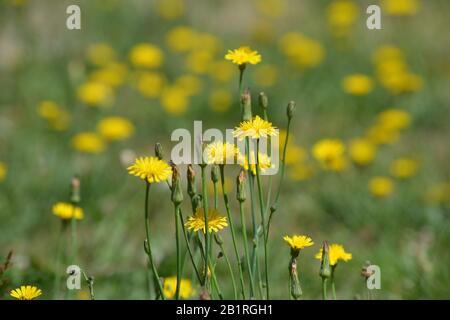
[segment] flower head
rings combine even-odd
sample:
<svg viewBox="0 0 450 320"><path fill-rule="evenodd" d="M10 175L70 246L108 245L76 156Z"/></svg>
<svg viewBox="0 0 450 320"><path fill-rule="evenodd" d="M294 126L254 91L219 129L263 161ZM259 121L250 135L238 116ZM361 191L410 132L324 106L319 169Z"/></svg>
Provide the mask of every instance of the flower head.
<svg viewBox="0 0 450 320"><path fill-rule="evenodd" d="M342 80L342 87L346 93L358 96L366 95L372 91L374 86L373 80L369 77L363 74L353 74L346 77Z"/></svg>
<svg viewBox="0 0 450 320"><path fill-rule="evenodd" d="M73 218L78 220L82 220L84 217L84 213L82 208L75 206L70 203L63 202L59 202L55 204L54 204L52 208L52 211L54 215L64 220L72 219Z"/></svg>
<svg viewBox="0 0 450 320"><path fill-rule="evenodd" d="M159 47L152 44L146 43L141 43L134 46L131 50L129 54L129 58L132 64L137 67L150 68L154 68L158 67L162 65L164 60L164 55L162 51Z"/></svg>
<svg viewBox="0 0 450 320"><path fill-rule="evenodd" d="M220 215L220 213L215 209L208 209L208 228L210 233L217 232L222 229L228 226L227 219L226 217ZM194 215L188 218L187 222L185 224L186 228L190 230L197 231L202 230L204 234L206 229L205 227L204 212L203 208L199 207L196 211Z"/></svg>
<svg viewBox="0 0 450 320"><path fill-rule="evenodd" d="M172 169L165 161L161 160L156 157L140 157L135 160L134 164L127 168L129 174L139 177L144 180L146 180L150 183L157 183L168 180L172 173Z"/></svg>
<svg viewBox="0 0 450 320"><path fill-rule="evenodd" d="M114 101L114 92L110 86L104 83L98 81L94 81L90 80L79 87L77 91L77 95L80 100L84 103L90 106L97 107L107 107L112 105Z"/></svg>
<svg viewBox="0 0 450 320"><path fill-rule="evenodd" d="M287 235L283 238L286 241L293 251L297 252L307 247L314 245L314 243L310 237L303 235L294 235L291 237Z"/></svg>
<svg viewBox="0 0 450 320"><path fill-rule="evenodd" d="M171 276L173 277L168 277L164 279L164 282L163 289L165 297L171 299L175 297L176 291L177 277L175 276ZM180 297L183 299L189 299L194 294L194 290L192 287L191 281L188 279L181 279L180 284Z"/></svg>
<svg viewBox="0 0 450 320"><path fill-rule="evenodd" d="M313 155L323 166L327 170L339 172L344 170L347 166L347 161L344 156L345 146L340 140L336 139L325 139L316 143L313 147L312 151Z"/></svg>
<svg viewBox="0 0 450 320"><path fill-rule="evenodd" d="M350 142L349 149L349 153L350 157L354 163L360 166L365 166L371 163L375 157L376 151L376 147L372 142L367 139L356 139Z"/></svg>
<svg viewBox="0 0 450 320"><path fill-rule="evenodd" d="M0 182L4 180L6 176L7 172L7 168L6 164L5 164L2 162L0 162Z"/></svg>
<svg viewBox="0 0 450 320"><path fill-rule="evenodd" d="M242 155L239 155L238 160L241 166L246 170L251 169L253 175L256 175L256 163L255 152L252 151L250 155L250 164L247 157ZM261 172L265 172L266 169L268 169L272 168L272 165L271 158L266 154L259 152L258 155L258 166Z"/></svg>
<svg viewBox="0 0 450 320"><path fill-rule="evenodd" d="M261 55L256 51L251 50L251 48L247 46L243 46L239 48L232 50L228 50L228 52L225 56L225 59L231 61L235 64L240 65L238 66L244 65L248 63L255 65L261 62Z"/></svg>
<svg viewBox="0 0 450 320"><path fill-rule="evenodd" d="M101 136L94 132L82 132L72 137L72 147L81 152L88 153L97 154L102 152L105 148L105 144Z"/></svg>
<svg viewBox="0 0 450 320"><path fill-rule="evenodd" d="M249 137L253 139L260 139L261 137L276 136L278 133L277 128L273 126L271 122L264 120L258 116L255 116L255 118L251 120L241 122L239 126L234 129L233 133L234 137L239 138L237 139L242 140L246 137Z"/></svg>
<svg viewBox="0 0 450 320"><path fill-rule="evenodd" d="M408 158L399 158L394 161L391 165L390 171L393 176L398 178L405 179L410 177L414 175L417 171L418 167L418 163L416 160Z"/></svg>
<svg viewBox="0 0 450 320"><path fill-rule="evenodd" d="M346 262L352 259L352 254L350 253L345 252L343 245L337 244L330 244L329 247L329 260L330 266L335 266L339 261L343 261ZM319 252L315 255L315 259L322 260L322 255L323 249L321 248Z"/></svg>
<svg viewBox="0 0 450 320"><path fill-rule="evenodd" d="M214 164L218 165L230 163L235 163L235 160L239 153L238 148L233 144L227 142L217 141L207 145L204 151L204 159L207 164Z"/></svg>
<svg viewBox="0 0 450 320"><path fill-rule="evenodd" d="M372 178L369 182L369 189L373 195L379 198L381 198L389 196L393 191L394 187L393 183L391 178L379 176Z"/></svg>
<svg viewBox="0 0 450 320"><path fill-rule="evenodd" d="M34 286L28 285L26 286L22 286L13 290L10 292L10 296L11 296L19 300L31 300L36 298L42 294L42 290Z"/></svg>
<svg viewBox="0 0 450 320"><path fill-rule="evenodd" d="M127 119L122 117L115 116L113 117L108 117L101 120L97 125L97 130L103 138L110 140L122 140L127 138L131 136L134 131L134 127L132 123Z"/></svg>

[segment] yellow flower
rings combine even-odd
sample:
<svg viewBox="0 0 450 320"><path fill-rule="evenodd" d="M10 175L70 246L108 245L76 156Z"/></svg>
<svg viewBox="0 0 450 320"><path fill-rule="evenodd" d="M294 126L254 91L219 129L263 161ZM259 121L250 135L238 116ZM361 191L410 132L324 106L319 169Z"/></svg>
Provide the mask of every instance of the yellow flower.
<svg viewBox="0 0 450 320"><path fill-rule="evenodd" d="M303 235L294 235L291 237L287 235L283 237L283 240L285 240L293 251L297 252L307 247L314 245L314 243L310 237Z"/></svg>
<svg viewBox="0 0 450 320"><path fill-rule="evenodd" d="M97 130L101 136L108 140L123 140L131 136L134 131L134 127L132 123L126 118L120 117L114 116L116 117L108 117L101 120L97 125Z"/></svg>
<svg viewBox="0 0 450 320"><path fill-rule="evenodd" d="M158 67L162 65L164 60L164 55L161 49L155 45L148 43L141 43L134 46L131 50L129 54L129 58L131 62L135 67L148 68L154 68Z"/></svg>
<svg viewBox="0 0 450 320"><path fill-rule="evenodd" d="M116 60L116 53L114 49L108 44L104 43L96 43L89 46L87 52L88 61L97 66L104 66Z"/></svg>
<svg viewBox="0 0 450 320"><path fill-rule="evenodd" d="M77 93L79 99L86 104L90 106L110 106L114 101L114 93L110 86L100 82L96 81L89 81L79 86Z"/></svg>
<svg viewBox="0 0 450 320"><path fill-rule="evenodd" d="M126 78L127 72L128 72L127 68L124 64L118 63L111 63L106 65L102 68L95 71L90 75L90 80L96 82L100 82L112 87L117 87L123 84Z"/></svg>
<svg viewBox="0 0 450 320"><path fill-rule="evenodd" d="M261 66L256 68L254 73L253 76L254 82L258 85L262 87L269 87L273 86L277 83L278 79L278 70L275 66L271 65L263 65Z"/></svg>
<svg viewBox="0 0 450 320"><path fill-rule="evenodd" d="M157 13L162 17L166 19L171 20L181 17L184 14L185 10L185 5L184 0L158 0L157 3Z"/></svg>
<svg viewBox="0 0 450 320"><path fill-rule="evenodd" d="M200 78L196 76L188 74L178 77L175 81L175 86L184 90L184 91L187 96L191 96L196 95L201 91L202 87L202 82Z"/></svg>
<svg viewBox="0 0 450 320"><path fill-rule="evenodd" d="M239 153L239 152L236 146L227 142L218 141L208 144L204 150L204 159L207 164L217 164L215 165L228 164L226 163L232 164L236 163L236 159Z"/></svg>
<svg viewBox="0 0 450 320"><path fill-rule="evenodd" d="M295 181L303 181L308 179L312 177L314 173L314 171L310 164L297 163L299 164L294 165L290 171L289 172L289 177Z"/></svg>
<svg viewBox="0 0 450 320"><path fill-rule="evenodd" d="M164 278L163 288L164 294L166 298L173 299L176 293L177 277L173 276L171 277ZM194 292L194 290L192 287L191 281L188 279L180 279L180 298L184 299L188 299L193 296Z"/></svg>
<svg viewBox="0 0 450 320"><path fill-rule="evenodd" d="M405 111L398 109L387 109L379 114L377 118L378 123L382 125L385 128L396 130L407 128L411 122L411 118L410 114Z"/></svg>
<svg viewBox="0 0 450 320"><path fill-rule="evenodd" d="M42 294L42 290L37 288L37 287L29 285L25 285L27 286L22 286L11 291L10 294L13 297L19 300L32 300L36 298Z"/></svg>
<svg viewBox="0 0 450 320"><path fill-rule="evenodd" d="M140 157L135 160L134 164L127 168L129 174L136 176L151 183L157 183L162 182L167 180L171 177L172 173L172 169L166 162L155 157Z"/></svg>
<svg viewBox="0 0 450 320"><path fill-rule="evenodd" d="M210 50L201 48L193 51L187 56L186 61L186 67L191 71L198 74L204 74L208 72L214 59L214 54Z"/></svg>
<svg viewBox="0 0 450 320"><path fill-rule="evenodd" d="M153 98L158 97L161 93L165 84L166 80L163 74L155 72L143 72L137 75L137 85L136 83L137 88L142 95Z"/></svg>
<svg viewBox="0 0 450 320"><path fill-rule="evenodd" d="M377 64L382 64L383 62L390 61L401 61L401 63L404 59L404 55L401 49L395 46L389 45L383 45L376 49L373 55L373 61Z"/></svg>
<svg viewBox="0 0 450 320"><path fill-rule="evenodd" d="M370 77L362 74L353 74L348 76L343 79L342 84L343 88L346 93L359 96L368 94L372 91L374 86L373 81Z"/></svg>
<svg viewBox="0 0 450 320"><path fill-rule="evenodd" d="M399 16L412 15L416 14L419 8L419 1L417 0L382 0L381 4L383 9L387 14L395 16Z"/></svg>
<svg viewBox="0 0 450 320"><path fill-rule="evenodd" d="M314 157L318 160L323 163L327 163L335 159L343 156L345 150L345 146L340 140L336 139L323 139L318 142L313 146L312 153Z"/></svg>
<svg viewBox="0 0 450 320"><path fill-rule="evenodd" d="M261 172L265 172L267 168L268 169L272 167L272 165L271 158L266 154L260 152L258 155L259 164L259 168ZM246 170L250 169L249 168L249 163L248 158L243 155L239 154L238 155L238 161L241 166ZM256 161L255 154L253 151L250 155L251 162L250 160L250 166L252 174L255 175L257 174L256 169Z"/></svg>
<svg viewBox="0 0 450 320"><path fill-rule="evenodd" d="M221 61L215 61L210 63L208 69L208 75L213 79L218 82L224 83L228 82L234 77L235 71L234 67L226 61L225 61L219 60Z"/></svg>
<svg viewBox="0 0 450 320"><path fill-rule="evenodd" d="M324 58L325 54L323 47L320 43L301 34L297 33L288 33L281 37L280 44L280 48L283 54L287 56L289 62L293 65L303 69L310 67L314 67L320 64Z"/></svg>
<svg viewBox="0 0 450 320"><path fill-rule="evenodd" d="M368 129L367 136L368 140L377 145L380 144L391 144L397 141L399 137L398 131L385 126L381 124L377 124Z"/></svg>
<svg viewBox="0 0 450 320"><path fill-rule="evenodd" d="M160 98L160 102L166 111L168 113L175 116L179 116L183 115L186 111L189 104L189 100L185 90L176 86L171 86L165 88L162 92Z"/></svg>
<svg viewBox="0 0 450 320"><path fill-rule="evenodd" d="M351 141L349 147L349 154L352 161L356 164L361 166L365 166L371 163L375 157L376 149L375 145L370 141L366 139L356 139Z"/></svg>
<svg viewBox="0 0 450 320"><path fill-rule="evenodd" d="M393 183L391 179L387 177L378 176L373 178L369 181L369 189L374 196L381 198L389 196L393 191L394 187Z"/></svg>
<svg viewBox="0 0 450 320"><path fill-rule="evenodd" d="M82 132L72 137L72 146L77 150L81 152L97 154L102 152L105 148L105 144L102 138L97 133L93 132Z"/></svg>
<svg viewBox="0 0 450 320"><path fill-rule="evenodd" d="M261 137L276 136L277 134L277 128L273 126L271 122L264 120L258 116L255 116L255 118L251 120L241 122L239 126L234 129L233 133L234 137L239 138L237 139L242 140L246 137L249 137L253 139L260 139Z"/></svg>
<svg viewBox="0 0 450 320"><path fill-rule="evenodd" d="M167 46L172 50L178 52L186 52L191 50L196 40L196 32L191 28L187 26L179 26L172 29L167 33L165 38Z"/></svg>
<svg viewBox="0 0 450 320"><path fill-rule="evenodd" d="M328 17L328 22L332 31L334 36L346 36L350 32L358 17L358 13L359 9L355 2L346 0L339 0L331 2L327 9Z"/></svg>
<svg viewBox="0 0 450 320"><path fill-rule="evenodd" d="M221 89L217 89L212 91L209 97L208 102L210 109L216 112L221 113L226 112L230 107L232 103L232 99L233 99L231 92L226 90Z"/></svg>
<svg viewBox="0 0 450 320"><path fill-rule="evenodd" d="M210 233L217 232L222 229L228 226L227 219L226 217L220 215L220 213L216 209L210 208L208 210L208 228ZM201 229L205 234L206 227L205 229L204 212L203 208L199 207L193 216L190 216L185 224L186 228L195 232Z"/></svg>
<svg viewBox="0 0 450 320"><path fill-rule="evenodd" d="M303 161L307 158L307 154L306 150L292 143L291 144L291 145L287 147L285 163L288 165L294 165L299 163Z"/></svg>
<svg viewBox="0 0 450 320"><path fill-rule="evenodd" d="M0 162L0 182L4 180L6 176L7 172L7 168L6 164L5 164L2 162Z"/></svg>
<svg viewBox="0 0 450 320"><path fill-rule="evenodd" d="M78 220L82 220L84 217L84 213L82 208L74 206L71 203L59 202L52 206L52 211L54 215L64 220L71 219L73 218Z"/></svg>
<svg viewBox="0 0 450 320"><path fill-rule="evenodd" d="M38 114L43 118L47 120L51 127L55 130L59 131L63 131L67 129L70 123L70 115L57 104L54 101L46 100L41 102L38 106Z"/></svg>
<svg viewBox="0 0 450 320"><path fill-rule="evenodd" d="M335 266L339 261L343 261L346 262L352 259L352 254L350 253L345 252L345 250L343 246L339 244L330 244L329 247L329 262L330 266ZM323 251L322 247L319 252L315 255L315 259L322 260L322 255Z"/></svg>
<svg viewBox="0 0 450 320"><path fill-rule="evenodd" d="M390 168L391 173L394 177L401 178L408 178L412 176L416 173L418 168L418 164L416 160L407 158L400 158L395 160L392 164Z"/></svg>
<svg viewBox="0 0 450 320"><path fill-rule="evenodd" d="M245 46L240 47L240 48L232 50L228 50L228 52L225 56L225 59L231 61L235 64L240 65L244 65L248 63L255 65L261 62L261 56L257 51L253 51L250 47L246 46Z"/></svg>

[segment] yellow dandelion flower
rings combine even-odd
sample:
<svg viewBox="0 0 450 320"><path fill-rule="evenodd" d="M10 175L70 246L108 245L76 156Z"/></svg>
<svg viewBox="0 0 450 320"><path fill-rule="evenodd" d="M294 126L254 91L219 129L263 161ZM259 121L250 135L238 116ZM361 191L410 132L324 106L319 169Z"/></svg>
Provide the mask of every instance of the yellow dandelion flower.
<svg viewBox="0 0 450 320"><path fill-rule="evenodd" d="M394 189L394 185L392 179L391 179L387 177L378 176L373 178L369 181L369 189L372 194L376 197L381 198L389 196L393 191Z"/></svg>
<svg viewBox="0 0 450 320"><path fill-rule="evenodd" d="M187 26L179 26L172 29L167 33L165 38L167 46L172 50L178 52L186 52L192 49L194 43L196 39L196 32L191 28Z"/></svg>
<svg viewBox="0 0 450 320"><path fill-rule="evenodd" d="M285 161L286 165L294 165L299 163L307 159L307 153L305 149L301 147L296 145L295 145L293 141L290 146L287 148Z"/></svg>
<svg viewBox="0 0 450 320"><path fill-rule="evenodd" d="M221 61L215 61L210 63L208 69L208 75L214 80L218 82L224 83L228 82L233 79L235 72L235 70L232 64L230 64L226 61L225 61L219 60Z"/></svg>
<svg viewBox="0 0 450 320"><path fill-rule="evenodd" d="M293 251L298 253L301 250L307 247L314 245L314 243L310 237L303 235L294 235L291 237L287 235L283 237L283 240L287 242L287 243Z"/></svg>
<svg viewBox="0 0 450 320"><path fill-rule="evenodd" d="M175 116L179 116L183 115L186 111L189 104L189 98L185 91L181 88L177 86L171 86L165 88L162 92L160 98L160 102L166 112L170 114Z"/></svg>
<svg viewBox="0 0 450 320"><path fill-rule="evenodd" d="M64 131L69 127L70 121L70 117L69 113L59 106L55 101L46 100L39 103L38 108L38 114L43 118L47 120L52 129L59 131Z"/></svg>
<svg viewBox="0 0 450 320"><path fill-rule="evenodd" d="M158 97L162 92L166 82L166 79L163 74L156 72L142 72L137 75L136 80L136 86L139 92L144 96L152 98Z"/></svg>
<svg viewBox="0 0 450 320"><path fill-rule="evenodd" d="M260 61L261 63L261 56L257 51L253 51L250 47L246 46L244 46L240 47L240 48L232 50L228 50L228 52L225 56L225 60L233 61L231 62L240 66L249 63L254 65L259 63Z"/></svg>
<svg viewBox="0 0 450 320"><path fill-rule="evenodd" d="M345 149L345 147L341 140L335 139L323 139L318 142L314 145L312 149L312 153L315 158L321 162L326 163L336 158L343 156Z"/></svg>
<svg viewBox="0 0 450 320"><path fill-rule="evenodd" d="M400 158L398 159L397 159L392 163L390 168L391 174L395 177L399 178L404 179L408 178L412 176L417 172L418 168L418 163L416 160L408 158Z"/></svg>
<svg viewBox="0 0 450 320"><path fill-rule="evenodd" d="M186 57L186 66L191 72L199 74L204 74L208 72L212 63L214 59L214 53L207 49L200 48L193 51Z"/></svg>
<svg viewBox="0 0 450 320"><path fill-rule="evenodd" d="M1 182L5 179L7 172L7 168L6 164L0 161L0 182Z"/></svg>
<svg viewBox="0 0 450 320"><path fill-rule="evenodd" d="M352 255L351 253L347 253L344 248L343 245L339 244L334 244L334 243L329 245L329 262L330 266L335 266L339 261L343 261L346 262L352 259ZM321 248L319 252L315 255L315 259L322 260L323 249Z"/></svg>
<svg viewBox="0 0 450 320"><path fill-rule="evenodd" d="M355 2L347 0L339 0L331 2L327 9L328 18L328 22L333 33L333 35L338 37L342 36L346 36L350 32L358 17L359 9Z"/></svg>
<svg viewBox="0 0 450 320"><path fill-rule="evenodd" d="M373 80L369 77L363 74L353 74L344 78L342 82L342 86L345 92L353 95L360 96L365 95L369 93L373 90L374 84Z"/></svg>
<svg viewBox="0 0 450 320"><path fill-rule="evenodd" d="M167 180L171 177L172 173L172 169L166 162L155 157L140 157L135 160L134 164L127 168L129 174L136 176L151 183L157 183L162 182Z"/></svg>
<svg viewBox="0 0 450 320"><path fill-rule="evenodd" d="M135 67L146 68L154 68L158 67L162 65L164 60L164 55L162 50L158 46L148 43L141 43L134 46L131 50L129 54L129 58L131 62Z"/></svg>
<svg viewBox="0 0 450 320"><path fill-rule="evenodd" d="M226 142L219 141L208 144L204 150L204 159L205 163L210 164L217 164L215 165L228 164L226 163L232 164L236 163L236 159L239 153L238 148L233 144Z"/></svg>
<svg viewBox="0 0 450 320"><path fill-rule="evenodd" d="M258 116L255 116L255 118L251 120L241 122L239 126L234 129L233 133L234 137L239 138L237 139L242 140L246 137L249 137L253 139L259 139L262 137L266 138L269 136L276 136L278 133L277 128L273 126L271 122L264 120Z"/></svg>
<svg viewBox="0 0 450 320"><path fill-rule="evenodd" d="M372 142L367 139L355 139L350 142L349 149L349 155L352 161L356 164L360 166L365 166L370 164L373 160L375 156L376 152L376 147Z"/></svg>
<svg viewBox="0 0 450 320"><path fill-rule="evenodd" d="M388 14L394 16L403 16L412 15L416 14L419 9L419 0L382 0L381 5L383 9Z"/></svg>
<svg viewBox="0 0 450 320"><path fill-rule="evenodd" d="M232 103L233 97L230 91L221 89L217 89L212 91L209 97L208 102L210 109L216 112L221 113L226 112L230 107Z"/></svg>
<svg viewBox="0 0 450 320"><path fill-rule="evenodd" d="M107 106L111 106L114 101L114 93L111 87L102 82L94 81L88 81L80 86L77 91L78 98L84 103L90 106L99 106L103 107Z"/></svg>
<svg viewBox="0 0 450 320"><path fill-rule="evenodd" d="M246 170L250 168L253 175L257 175L256 168L256 164L257 160L255 156L255 152L250 153L250 165L248 159L248 158L241 154L238 154L238 161L241 166ZM266 154L260 152L258 155L259 164L259 168L262 173L263 173L267 170L265 169L270 169L272 166L271 158Z"/></svg>
<svg viewBox="0 0 450 320"><path fill-rule="evenodd" d="M385 128L394 130L398 130L406 128L410 125L411 121L411 117L409 113L400 109L396 109L392 108L393 109L388 109L380 113L377 117L377 122Z"/></svg>
<svg viewBox="0 0 450 320"><path fill-rule="evenodd" d="M367 134L367 139L376 145L387 144L391 144L395 142L399 139L399 133L397 130L390 128L387 126L383 124L377 124L368 129Z"/></svg>
<svg viewBox="0 0 450 320"><path fill-rule="evenodd" d="M116 60L116 53L115 51L109 44L105 43L96 43L89 46L87 52L87 58L89 62L97 66L104 66Z"/></svg>
<svg viewBox="0 0 450 320"><path fill-rule="evenodd" d="M226 217L220 215L220 214L216 209L210 208L208 211L208 228L210 233L217 232L222 229L228 226L227 219ZM193 216L190 216L185 224L186 228L195 232L201 229L205 233L206 228L204 218L204 212L203 208L199 207Z"/></svg>
<svg viewBox="0 0 450 320"><path fill-rule="evenodd" d="M80 152L97 154L103 152L106 146L101 136L94 132L82 132L72 137L72 144L73 148Z"/></svg>
<svg viewBox="0 0 450 320"><path fill-rule="evenodd" d="M104 138L108 140L123 140L129 138L133 134L134 130L134 125L128 119L121 117L115 116L107 117L99 121L97 125L97 130L100 135Z"/></svg>
<svg viewBox="0 0 450 320"><path fill-rule="evenodd" d="M302 181L306 180L310 178L314 175L314 170L311 165L307 164L299 163L295 165L290 169L289 174L290 178L294 180L295 181Z"/></svg>
<svg viewBox="0 0 450 320"><path fill-rule="evenodd" d="M61 202L55 203L52 208L52 211L54 215L64 220L72 219L73 218L78 220L82 220L84 217L84 212L82 208L75 206L70 203Z"/></svg>
<svg viewBox="0 0 450 320"><path fill-rule="evenodd" d="M323 47L319 42L314 40L307 37L302 34L296 33L287 33L281 37L280 44L280 49L283 53L288 59L289 63L302 69L318 66L323 60L325 56L325 51Z"/></svg>
<svg viewBox="0 0 450 320"><path fill-rule="evenodd" d="M19 300L32 300L36 298L42 294L42 291L35 286L28 285L24 286L24 285L19 288L14 289L10 292L10 296L15 298Z"/></svg>
<svg viewBox="0 0 450 320"><path fill-rule="evenodd" d="M176 292L177 276L173 276L171 277L164 278L163 288L164 294L166 298L173 299L175 296ZM194 294L195 292L189 279L180 279L180 297L183 299L187 299L191 298Z"/></svg>
<svg viewBox="0 0 450 320"><path fill-rule="evenodd" d="M185 5L184 0L158 0L157 3L157 12L161 17L166 19L168 20L172 20L180 17L184 15L185 9Z"/></svg>
<svg viewBox="0 0 450 320"><path fill-rule="evenodd" d="M102 68L95 71L91 73L89 77L91 81L103 83L109 86L113 87L117 87L123 84L126 78L128 71L126 65L119 63L111 63L106 65Z"/></svg>

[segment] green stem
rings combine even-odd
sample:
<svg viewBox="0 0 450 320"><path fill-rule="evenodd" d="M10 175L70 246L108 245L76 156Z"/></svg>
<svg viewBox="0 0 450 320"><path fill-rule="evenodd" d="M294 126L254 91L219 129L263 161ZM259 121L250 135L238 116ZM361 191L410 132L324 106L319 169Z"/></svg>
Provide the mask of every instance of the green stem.
<svg viewBox="0 0 450 320"><path fill-rule="evenodd" d="M61 263L63 251L62 252L64 236L63 238L63 236L65 229L65 221L61 219L60 229L58 235L57 243L56 256L55 270L54 289L54 299L58 299L60 291L60 287L61 279L60 273Z"/></svg>
<svg viewBox="0 0 450 320"><path fill-rule="evenodd" d="M266 299L270 299L269 291L268 264L267 243L266 239L267 239L266 227L265 218L265 213L263 196L262 191L262 187L260 175L259 158L259 139L257 140L256 155L256 172L258 192L261 217L261 222L263 230L264 242L264 257L265 271L266 293Z"/></svg>
<svg viewBox="0 0 450 320"><path fill-rule="evenodd" d="M206 165L201 165L201 171L202 193L202 197L204 214L205 230L204 229L205 235L205 269L204 271L205 275L205 279L204 284L206 285L208 282L208 268L209 264L210 246L210 239L209 224L208 217L209 219L208 208L207 186L206 183L206 173L205 171Z"/></svg>
<svg viewBox="0 0 450 320"><path fill-rule="evenodd" d="M174 205L175 223L175 227L176 249L176 266L177 274L176 291L175 296L177 301L180 297L181 275L181 264L180 266L181 259L181 255L179 233L179 215L180 205L179 203Z"/></svg>
<svg viewBox="0 0 450 320"><path fill-rule="evenodd" d="M158 272L153 260L153 256L151 246L150 238L149 215L149 197L150 185L151 185L147 180L146 182L145 209L144 211L145 215L145 227L146 235L145 252L147 253L149 261L153 274L155 280L158 286L159 292L162 299L165 300L164 290L163 289Z"/></svg>
<svg viewBox="0 0 450 320"><path fill-rule="evenodd" d="M244 206L244 202L240 201L242 202L239 202L240 211L241 225L243 241L244 249L245 253L245 257L249 274L250 286L250 298L254 298L254 281L252 273L250 258L248 245L247 234L245 217Z"/></svg>
<svg viewBox="0 0 450 320"><path fill-rule="evenodd" d="M228 219L231 233L232 237L233 246L236 258L238 264L241 286L241 292L244 300L246 298L245 295L245 286L243 272L242 264L237 246L236 237L234 227L233 219L231 214L230 209L228 198L228 197L225 191L225 180L224 165L220 165L220 171L222 191L224 201L226 209Z"/></svg>
<svg viewBox="0 0 450 320"><path fill-rule="evenodd" d="M334 265L333 267L332 265L331 271L331 275L330 279L331 283L331 288L332 292L333 300L336 300L336 292L335 288L334 273L336 265Z"/></svg>
<svg viewBox="0 0 450 320"><path fill-rule="evenodd" d="M222 253L224 257L228 268L230 273L233 288L234 298L236 300L238 299L237 294L237 289L232 267L229 259L228 256L225 251L223 245L220 241L216 241L219 246Z"/></svg>
<svg viewBox="0 0 450 320"><path fill-rule="evenodd" d="M189 237L188 236L184 225L184 221L181 209L180 207L179 212L182 229L188 252L197 278L201 285L203 285L203 282L195 262L194 253L193 255L192 249L190 245Z"/></svg>
<svg viewBox="0 0 450 320"><path fill-rule="evenodd" d="M218 195L217 186L217 182L213 182L214 194L214 208L217 209L218 207Z"/></svg>
<svg viewBox="0 0 450 320"><path fill-rule="evenodd" d="M322 278L322 298L323 300L327 300L327 296L326 285L327 280L326 278Z"/></svg>
<svg viewBox="0 0 450 320"><path fill-rule="evenodd" d="M212 265L210 261L209 263L209 267L211 271L211 277L212 281L211 281L216 290L217 293L220 300L223 300L223 296L221 292L221 290L216 277L215 274L214 269L215 269Z"/></svg>

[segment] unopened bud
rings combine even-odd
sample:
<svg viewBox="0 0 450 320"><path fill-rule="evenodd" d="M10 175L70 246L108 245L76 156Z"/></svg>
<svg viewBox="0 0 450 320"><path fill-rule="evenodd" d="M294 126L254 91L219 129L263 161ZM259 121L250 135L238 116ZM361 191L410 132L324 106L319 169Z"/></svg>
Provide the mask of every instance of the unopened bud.
<svg viewBox="0 0 450 320"><path fill-rule="evenodd" d="M176 165L172 163L172 172L173 170L172 179L172 184L171 189L172 187L172 192L171 199L174 204L180 204L183 200L183 196L181 182L181 177L178 169Z"/></svg>
<svg viewBox="0 0 450 320"><path fill-rule="evenodd" d="M243 169L242 168L237 178L237 194L236 194L238 202L244 202L246 199L246 179L245 170Z"/></svg>
<svg viewBox="0 0 450 320"><path fill-rule="evenodd" d="M213 165L211 168L211 179L213 183L217 183L219 180L219 175L220 177L219 171L219 167L217 165Z"/></svg>
<svg viewBox="0 0 450 320"><path fill-rule="evenodd" d="M242 116L242 120L244 121L248 121L252 119L252 115L251 98L250 91L247 89L245 89L241 96L241 102Z"/></svg>
<svg viewBox="0 0 450 320"><path fill-rule="evenodd" d="M259 105L263 110L267 110L268 106L268 99L265 93L263 92L261 92L258 97Z"/></svg>
<svg viewBox="0 0 450 320"><path fill-rule="evenodd" d="M162 160L164 157L162 146L160 143L156 143L155 146L155 156L160 160Z"/></svg>
<svg viewBox="0 0 450 320"><path fill-rule="evenodd" d="M290 284L290 292L291 296L295 299L299 299L302 294L302 290L300 284L298 276L297 263L296 259L292 258L289 264L289 268Z"/></svg>
<svg viewBox="0 0 450 320"><path fill-rule="evenodd" d="M295 103L294 101L290 101L288 104L287 109L287 116L289 120L291 120L293 116L295 109Z"/></svg>
<svg viewBox="0 0 450 320"><path fill-rule="evenodd" d="M73 204L77 204L81 201L80 192L80 184L81 184L79 179L77 176L73 176L71 182L71 194L70 199Z"/></svg>
<svg viewBox="0 0 450 320"><path fill-rule="evenodd" d="M327 241L324 241L322 249L322 255L320 271L319 275L324 279L330 278L331 276L331 272L329 260L329 247Z"/></svg>
<svg viewBox="0 0 450 320"><path fill-rule="evenodd" d="M192 165L190 163L187 168L188 189L188 193L191 198L193 198L197 193L195 177L195 171Z"/></svg>

